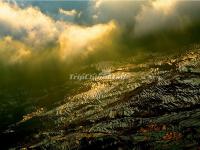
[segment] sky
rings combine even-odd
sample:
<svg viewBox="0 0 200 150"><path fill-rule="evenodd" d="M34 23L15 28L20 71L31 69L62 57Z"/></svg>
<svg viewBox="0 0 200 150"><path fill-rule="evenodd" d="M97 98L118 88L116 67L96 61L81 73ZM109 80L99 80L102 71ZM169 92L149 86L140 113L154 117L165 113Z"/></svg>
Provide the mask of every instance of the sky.
<svg viewBox="0 0 200 150"><path fill-rule="evenodd" d="M172 52L176 49L193 44L199 43L200 38L199 34L200 28L200 2L196 1L178 0L145 0L141 1L129 0L126 1L116 0L70 1L60 1L54 0L50 1L38 0L22 0L14 1L0 0L0 68L8 74L0 76L5 76L10 73L8 68L14 68L14 70L21 70L27 74L32 74L34 70L52 70L52 68L62 69L68 65L76 65L81 62L92 62L96 60L112 59L127 56L134 56L136 52Z"/></svg>

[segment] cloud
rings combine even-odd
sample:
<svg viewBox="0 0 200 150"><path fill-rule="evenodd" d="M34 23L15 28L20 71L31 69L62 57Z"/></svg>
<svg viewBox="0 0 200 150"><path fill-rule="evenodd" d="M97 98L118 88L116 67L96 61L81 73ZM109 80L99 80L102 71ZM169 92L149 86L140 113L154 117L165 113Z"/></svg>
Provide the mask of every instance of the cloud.
<svg viewBox="0 0 200 150"><path fill-rule="evenodd" d="M14 37L15 38L20 39L26 42L33 43L33 45L43 44L44 43L53 41L58 33L55 22L49 17L43 14L39 9L35 8L29 7L25 9L22 9L15 5L12 5L4 2L0 2L0 26L1 30L0 35L2 36L6 35L10 35Z"/></svg>
<svg viewBox="0 0 200 150"><path fill-rule="evenodd" d="M168 29L172 27L175 28L177 28L180 24L179 16L176 13L175 6L176 8L177 1L175 0L155 0L157 1L153 1L148 5L143 5L141 10L135 17L135 25L134 29L136 37L137 36L142 36L145 34L152 33L162 29Z"/></svg>
<svg viewBox="0 0 200 150"><path fill-rule="evenodd" d="M113 19L117 21L118 23L123 24L133 23L134 22L134 18L140 10L141 6L148 2L142 1L126 1L126 0L122 2L123 1L114 1L100 0L96 0L91 2L91 15L92 17L96 23L101 22L106 22Z"/></svg>
<svg viewBox="0 0 200 150"><path fill-rule="evenodd" d="M19 81L26 79L26 83L33 81L37 81L38 85L42 85L41 81L45 80L48 84L60 78L66 79L66 72L70 72L72 69L80 67L84 63L92 63L101 60L114 60L125 57L136 56L134 52L141 54L145 50L145 55L156 51L162 53L167 49L172 50L177 45L178 49L189 44L200 41L199 32L200 34L200 19L199 21L200 7L199 2L189 2L170 0L125 1L109 1L100 0L91 2L86 8L68 7L52 6L53 10L47 6L40 10L41 4L37 7L33 7L30 1L30 5L18 6L14 3L10 4L2 1L0 3L0 69L3 70L0 77L7 84L8 79L15 78ZM55 15L62 16L56 18Z"/></svg>
<svg viewBox="0 0 200 150"><path fill-rule="evenodd" d="M180 26L178 25L176 19L180 20L180 16L176 13L176 7L179 1L175 0L158 0L136 1L109 1L97 0L92 2L93 4L92 10L94 22L105 22L112 19L116 20L121 26L121 29L127 31L127 27L129 28L128 31L129 33L131 29L135 31L136 36L140 35L157 30L164 28L167 28L168 25L172 27L173 26L175 27Z"/></svg>
<svg viewBox="0 0 200 150"><path fill-rule="evenodd" d="M193 1L165 0L158 0L136 1L102 1L92 1L91 3L93 4L89 15L87 16L92 16L92 23L103 23L113 19L117 22L118 26L117 29L121 34L117 38L118 48L121 49L121 55L123 58L123 54L134 54L141 51L150 52L166 52L168 53L175 52L174 49L184 49L188 45L195 44L200 42L200 38L198 34L200 31L200 22L199 18L200 12L200 8L199 1Z"/></svg>
<svg viewBox="0 0 200 150"><path fill-rule="evenodd" d="M102 0L95 0L95 8L98 9L104 1Z"/></svg>
<svg viewBox="0 0 200 150"><path fill-rule="evenodd" d="M157 1L152 1L152 5L153 9L158 10L156 11L162 12L167 15L168 14L173 13L174 10L172 9L174 9L176 4L177 4L177 0L155 0Z"/></svg>
<svg viewBox="0 0 200 150"><path fill-rule="evenodd" d="M18 62L29 57L37 55L38 58L43 57L46 50L46 54L53 50L54 55L58 57L57 59L68 60L72 56L79 55L83 57L87 56L91 52L98 48L106 39L111 37L112 31L116 30L116 26L114 22L110 21L108 23L98 24L87 26L81 26L77 24L72 23L63 21L58 21L54 20L50 17L41 12L38 8L29 7L23 8L18 7L18 6L3 2L0 2L0 37L4 46L9 41L9 47L2 46L3 51L0 53L8 53L10 48L14 52L13 54L9 53L9 58L10 62ZM60 13L67 15L76 15L79 13L74 10L66 11L60 8Z"/></svg>
<svg viewBox="0 0 200 150"><path fill-rule="evenodd" d="M68 16L75 16L79 13L74 9L73 9L69 11L65 10L61 8L59 10L60 13L65 15Z"/></svg>
<svg viewBox="0 0 200 150"><path fill-rule="evenodd" d="M110 36L112 32L116 29L116 26L114 22L112 21L106 24L100 24L89 27L83 27L75 25L71 26L68 26L65 31L61 34L59 38L60 48L60 54L63 59L67 58L65 57L69 58L69 56L86 55L90 52L93 51L103 44L105 40L108 40Z"/></svg>
<svg viewBox="0 0 200 150"><path fill-rule="evenodd" d="M81 16L82 12L79 10L80 11L75 10L77 9L65 10L61 8L59 8L59 15L58 15L60 20L68 22L78 23L76 21L77 18L78 20Z"/></svg>
<svg viewBox="0 0 200 150"><path fill-rule="evenodd" d="M199 7L195 4L191 2L189 3L172 0L125 1L124 0L123 5L121 1L108 1L99 0L95 1L92 1L88 7L89 11L87 11L88 15L81 9L82 14L80 16L80 12L72 8L67 10L60 8L59 13L64 15L64 16L73 18L72 22L64 20L56 20L39 10L39 8L30 6L22 7L4 2L0 2L0 38L5 42L4 37L11 37L12 41L10 45L13 43L21 43L26 51L22 51L14 54L18 56L13 57L14 62L30 57L35 53L37 53L38 57L42 57L41 53L46 52L46 54L52 51L58 59L65 60L74 58L77 55L83 57L88 56L88 54L101 49L108 49L103 43L110 42L119 47L108 48L111 49L123 49L124 53L133 49L137 46L144 45L148 46L148 43L157 43L163 39L171 39L176 38L183 37L186 35L192 36L194 27L196 30L198 28L193 26L195 21L198 22ZM84 25L79 22L79 19L83 19L87 22ZM145 40L147 36L152 34L156 35L152 38L151 36L146 42ZM87 17L91 19L81 18L83 17ZM174 32L177 36L174 37ZM188 29L189 26L192 29ZM28 49L27 55L25 55Z"/></svg>
<svg viewBox="0 0 200 150"><path fill-rule="evenodd" d="M21 42L13 40L12 37L8 36L4 37L0 42L0 60L9 64L21 63L26 60L30 58L31 54L31 52L30 48L26 46L26 45Z"/></svg>
<svg viewBox="0 0 200 150"><path fill-rule="evenodd" d="M187 2L189 1L169 0L165 1L161 0L157 0L155 1L149 1L149 5L143 5L141 11L136 15L135 19L135 23L133 27L133 32L131 32L133 41L135 41L135 45L137 44L142 47L146 49L152 49L158 51L171 51L171 52L175 49L184 49L184 46L195 44L200 42L200 38L198 34L200 25L199 15L200 13L200 7L199 2L195 1Z"/></svg>

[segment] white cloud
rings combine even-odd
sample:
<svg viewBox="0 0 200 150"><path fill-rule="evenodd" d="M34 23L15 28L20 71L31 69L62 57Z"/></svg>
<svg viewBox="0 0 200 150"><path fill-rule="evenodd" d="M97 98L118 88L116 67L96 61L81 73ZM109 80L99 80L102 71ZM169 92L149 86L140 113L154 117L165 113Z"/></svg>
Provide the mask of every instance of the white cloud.
<svg viewBox="0 0 200 150"><path fill-rule="evenodd" d="M78 15L78 12L74 9L68 11L61 8L59 9L59 13L63 14L67 16L74 16Z"/></svg>
<svg viewBox="0 0 200 150"><path fill-rule="evenodd" d="M153 9L158 10L156 11L160 11L167 15L168 14L172 13L175 6L177 2L177 0L157 0L152 2Z"/></svg>
<svg viewBox="0 0 200 150"><path fill-rule="evenodd" d="M144 1L135 1L123 0L125 1L113 0L110 1L106 0L96 0L91 2L91 15L95 23L96 22L105 22L111 20L115 20L122 25L129 24L133 24L134 22L134 18L140 10L140 8L144 3L148 3Z"/></svg>
<svg viewBox="0 0 200 150"><path fill-rule="evenodd" d="M56 21L51 18L43 13L37 8L30 7L26 8L21 8L15 5L9 4L4 2L0 2L0 38L5 37L4 39L0 40L4 45L0 47L3 49L0 54L8 54L7 57L9 57L10 62L20 62L20 59L24 59L33 54L35 50L39 55L37 56L40 57L40 52L38 52L38 49L42 49L48 51L48 49L44 49L44 46L49 44L51 42L57 45L55 48L55 54L58 54L59 58L58 59L62 58L63 61L68 57L76 55L80 55L84 56L86 55L100 45L100 40L103 40L111 34L111 31L115 29L115 24L112 22L103 24L99 24L85 27L67 22L61 21ZM75 15L78 13L74 10L68 12L61 9L60 10L61 13L65 13L67 15ZM5 46L6 41L10 43L8 47ZM10 53L8 49L12 49L13 53ZM56 48L59 47L60 49Z"/></svg>
<svg viewBox="0 0 200 150"><path fill-rule="evenodd" d="M176 13L176 9L175 9L177 4L177 0L157 0L153 1L149 1L149 5L143 5L141 11L136 15L135 20L135 25L134 29L136 37L137 36L142 36L145 34L152 33L161 29L165 29L173 27L174 28L181 26L180 25L180 19Z"/></svg>
<svg viewBox="0 0 200 150"><path fill-rule="evenodd" d="M60 55L64 60L67 56L67 58L71 58L69 56L83 55L87 55L90 52L94 50L100 46L105 40L108 40L108 37L113 34L111 34L116 28L116 26L114 22L112 21L107 24L100 24L89 27L83 27L74 25L68 26L64 32L61 35L59 39L60 47Z"/></svg>
<svg viewBox="0 0 200 150"><path fill-rule="evenodd" d="M90 13L91 17L95 20L92 25L85 26L81 26L73 22L57 21L43 13L37 8L31 7L21 8L16 5L9 4L5 2L0 1L0 38L7 36L4 40L3 38L4 43L10 41L10 45L14 50L14 46L18 48L23 47L19 52L16 48L16 53L13 53L13 62L19 61L21 59L27 58L31 56L33 50L37 50L51 43L55 45L55 54L58 54L59 58L58 59L62 58L64 60L72 56L79 55L84 56L100 47L103 42L110 41L112 40L113 32L117 32L122 33L129 38L129 34L131 34L134 29L134 36L141 36L159 30L173 27L174 28L179 28L190 22L190 17L182 16L176 12L180 2L176 0L168 0L140 1L133 2L131 1L107 1L99 0L97 1L92 1L93 5ZM64 15L71 17L80 16L80 13L73 9L69 11L60 8L59 12ZM192 7L185 4L184 7ZM186 8L184 8L182 14L184 14ZM117 23L110 21L114 19ZM81 17L87 16L84 13ZM11 53L9 53L9 57L11 57ZM193 16L194 12L190 15ZM200 9L196 10L196 12Z"/></svg>
<svg viewBox="0 0 200 150"><path fill-rule="evenodd" d="M19 41L13 40L11 36L8 36L4 37L4 38L0 40L0 60L9 63L7 64L12 64L19 63L24 62L22 61L29 59L32 54L30 48L26 46L26 45Z"/></svg>
<svg viewBox="0 0 200 150"><path fill-rule="evenodd" d="M22 9L20 8L15 5L7 4L9 3L0 2L0 23L1 33L0 31L1 36L6 35L11 35L18 38L22 38L25 41L35 44L35 45L44 43L49 42L53 40L55 40L55 38L58 33L55 22L49 17L45 15L39 10L36 8L28 7L30 8Z"/></svg>

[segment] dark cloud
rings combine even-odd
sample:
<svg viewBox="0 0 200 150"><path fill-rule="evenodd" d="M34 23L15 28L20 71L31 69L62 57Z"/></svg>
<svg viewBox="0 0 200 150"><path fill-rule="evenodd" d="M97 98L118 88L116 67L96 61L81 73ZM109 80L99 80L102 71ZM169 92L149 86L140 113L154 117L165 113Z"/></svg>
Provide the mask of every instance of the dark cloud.
<svg viewBox="0 0 200 150"><path fill-rule="evenodd" d="M93 22L105 22L111 19L117 20L121 34L118 40L118 42L125 46L122 48L127 47L127 50L123 48L123 53L129 52L128 53L143 49L147 51L174 51L174 49L181 49L181 48L191 44L198 43L200 39L198 34L200 25L200 2L196 1L188 1L170 0L162 1L158 0L152 1L147 1L114 1L110 2L106 1L101 1L101 3L96 2L93 6L93 15L96 15ZM98 7L94 5L98 3Z"/></svg>

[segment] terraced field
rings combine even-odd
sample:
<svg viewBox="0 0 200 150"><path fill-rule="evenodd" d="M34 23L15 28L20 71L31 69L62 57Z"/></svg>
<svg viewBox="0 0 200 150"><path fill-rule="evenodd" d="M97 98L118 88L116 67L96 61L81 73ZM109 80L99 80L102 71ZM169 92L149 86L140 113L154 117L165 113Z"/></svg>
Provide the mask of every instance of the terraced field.
<svg viewBox="0 0 200 150"><path fill-rule="evenodd" d="M168 58L156 57L158 59L149 59L144 63L134 63L129 60L122 63L106 62L92 65L96 70L101 72L101 78L77 81L72 82L81 82L80 86L75 88L72 95L67 95L53 108L39 108L35 111L26 115L15 123L8 126L8 128L1 133L1 137L5 140L15 141L12 145L13 148L48 149L119 149L198 149L200 145L200 55L199 50L193 50L181 55L172 56ZM58 90L67 91L67 87L63 84L62 88L56 88ZM119 79L108 77L126 77ZM101 68L106 64L108 68Z"/></svg>

